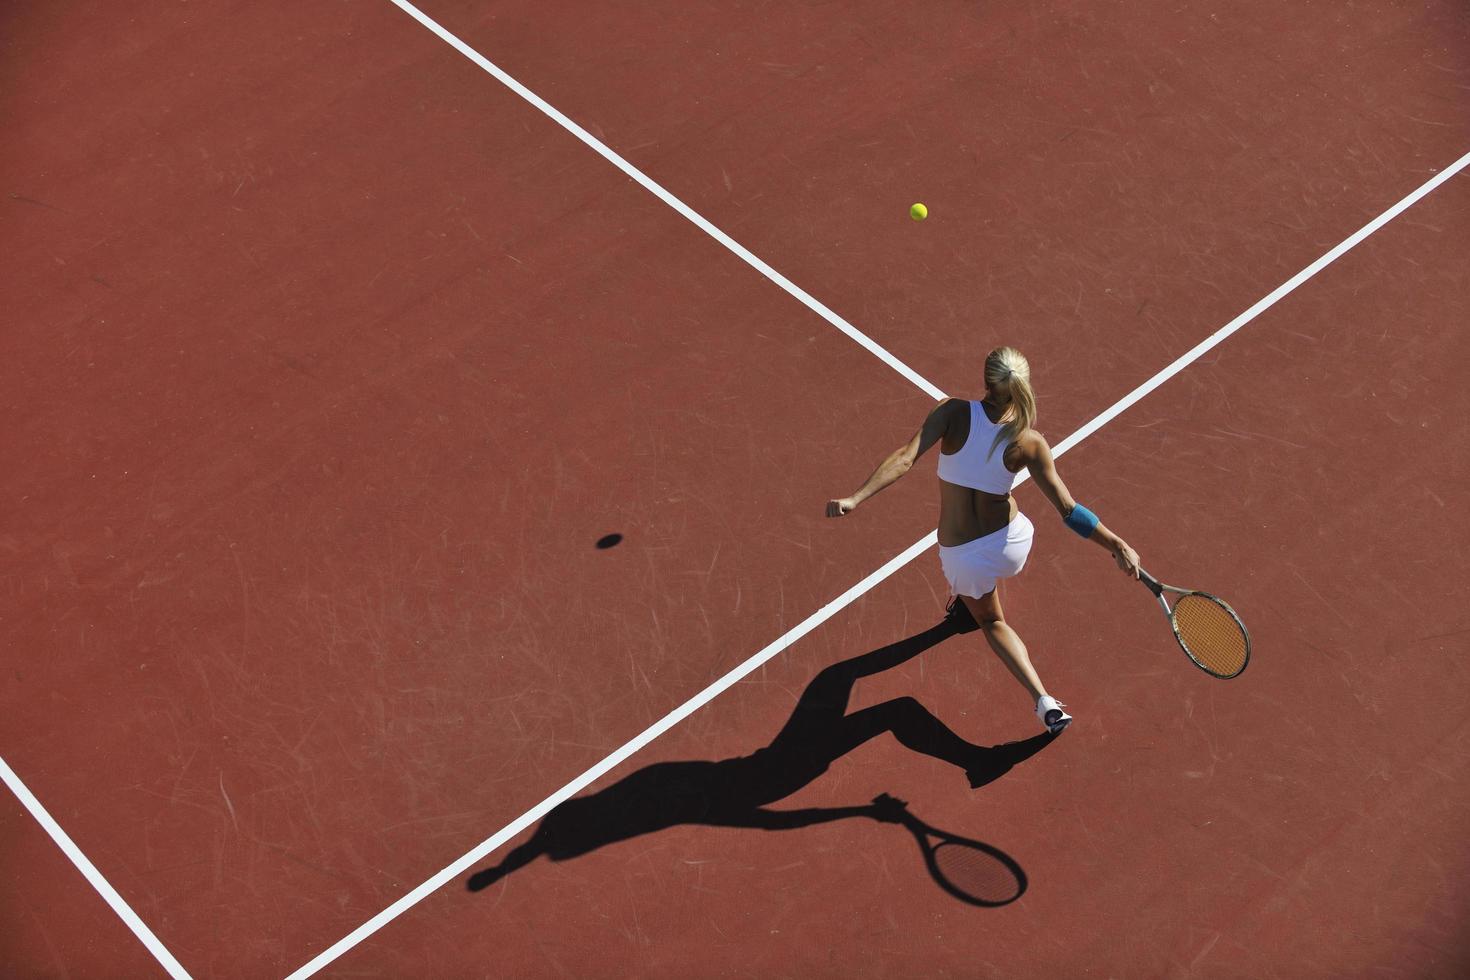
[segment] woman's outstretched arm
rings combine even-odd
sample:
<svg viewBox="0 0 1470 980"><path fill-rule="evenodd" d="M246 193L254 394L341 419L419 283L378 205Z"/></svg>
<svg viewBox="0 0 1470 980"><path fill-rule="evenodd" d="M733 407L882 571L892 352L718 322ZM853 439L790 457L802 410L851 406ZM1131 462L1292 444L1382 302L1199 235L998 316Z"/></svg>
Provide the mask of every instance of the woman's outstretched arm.
<svg viewBox="0 0 1470 980"><path fill-rule="evenodd" d="M946 398L931 411L920 428L908 442L891 453L881 462L858 491L849 497L831 500L827 504L826 515L831 518L844 516L870 497L894 483L911 469L915 461L945 435L957 400Z"/></svg>
<svg viewBox="0 0 1470 980"><path fill-rule="evenodd" d="M1134 577L1138 578L1139 558L1134 550L1086 509L1077 504L1056 471L1054 459L1047 441L1038 433L1030 430L1018 442L1018 448L1032 477L1069 527L1108 550L1122 570Z"/></svg>
<svg viewBox="0 0 1470 980"><path fill-rule="evenodd" d="M907 816L904 803L889 796L885 793L876 798L871 805L777 810L766 807L755 807L743 811L718 814L700 822L718 826L748 827L770 830L799 829L816 824L854 817L866 817L882 822L899 823Z"/></svg>

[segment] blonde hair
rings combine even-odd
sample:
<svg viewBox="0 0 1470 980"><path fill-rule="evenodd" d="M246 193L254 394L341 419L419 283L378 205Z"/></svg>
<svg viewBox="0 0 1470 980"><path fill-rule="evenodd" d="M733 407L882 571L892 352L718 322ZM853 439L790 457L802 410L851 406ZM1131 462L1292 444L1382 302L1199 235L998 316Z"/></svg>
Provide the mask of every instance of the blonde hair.
<svg viewBox="0 0 1470 980"><path fill-rule="evenodd" d="M1029 363L1019 351L1011 347L1001 347L990 352L984 363L984 379L996 404L1004 410L1000 420L1003 424L994 439L987 458L999 447L1009 444L1034 425L1037 415L1035 396L1030 381Z"/></svg>

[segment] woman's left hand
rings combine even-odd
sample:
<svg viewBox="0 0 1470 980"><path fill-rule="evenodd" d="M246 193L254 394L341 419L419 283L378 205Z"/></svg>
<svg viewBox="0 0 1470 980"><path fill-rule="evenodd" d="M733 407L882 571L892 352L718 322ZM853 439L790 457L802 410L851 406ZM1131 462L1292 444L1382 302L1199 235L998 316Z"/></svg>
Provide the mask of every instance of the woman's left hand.
<svg viewBox="0 0 1470 980"><path fill-rule="evenodd" d="M830 518L841 517L854 510L858 506L857 502L853 497L839 499L829 500L826 509L826 516Z"/></svg>

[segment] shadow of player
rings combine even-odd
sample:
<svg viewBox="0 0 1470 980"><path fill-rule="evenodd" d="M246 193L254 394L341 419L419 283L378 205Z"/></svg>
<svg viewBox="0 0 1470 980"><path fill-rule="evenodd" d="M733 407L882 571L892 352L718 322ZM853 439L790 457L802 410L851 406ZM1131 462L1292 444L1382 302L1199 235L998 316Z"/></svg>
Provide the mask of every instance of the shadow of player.
<svg viewBox="0 0 1470 980"><path fill-rule="evenodd" d="M545 817L531 838L508 853L498 865L475 873L467 880L470 891L480 891L543 854L555 862L577 857L608 844L682 824L785 830L851 817L865 817L888 823L906 822L884 799L858 806L774 810L767 806L792 794L822 775L836 759L885 731L911 750L951 763L965 772L974 789L990 783L1049 744L1056 736L1048 734L994 747L977 746L959 737L912 697L901 697L850 713L846 710L855 681L901 665L956 633L969 631L974 624L952 617L917 635L822 669L807 686L788 721L770 744L747 756L715 761L673 761L648 766L595 793L565 801Z"/></svg>

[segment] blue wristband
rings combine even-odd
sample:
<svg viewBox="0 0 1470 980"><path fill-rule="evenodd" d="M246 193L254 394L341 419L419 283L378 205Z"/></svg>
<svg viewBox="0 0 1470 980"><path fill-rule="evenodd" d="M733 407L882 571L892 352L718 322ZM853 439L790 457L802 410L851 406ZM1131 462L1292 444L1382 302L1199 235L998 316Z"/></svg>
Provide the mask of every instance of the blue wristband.
<svg viewBox="0 0 1470 980"><path fill-rule="evenodd" d="M1099 521L1095 514L1079 503L1074 503L1073 508L1063 520L1066 525L1084 538L1090 538Z"/></svg>

